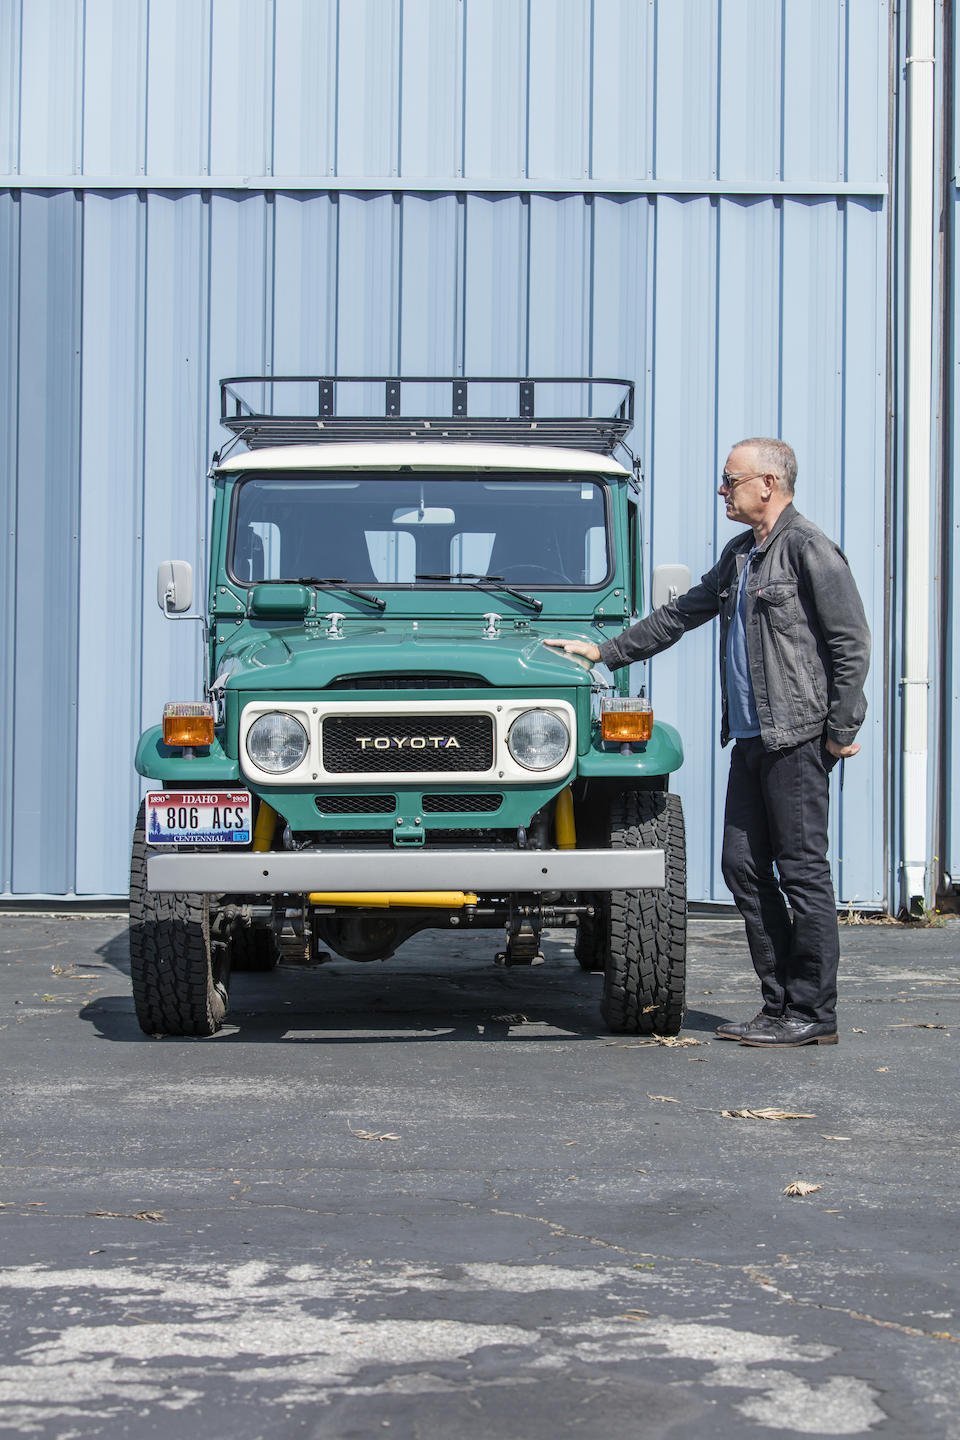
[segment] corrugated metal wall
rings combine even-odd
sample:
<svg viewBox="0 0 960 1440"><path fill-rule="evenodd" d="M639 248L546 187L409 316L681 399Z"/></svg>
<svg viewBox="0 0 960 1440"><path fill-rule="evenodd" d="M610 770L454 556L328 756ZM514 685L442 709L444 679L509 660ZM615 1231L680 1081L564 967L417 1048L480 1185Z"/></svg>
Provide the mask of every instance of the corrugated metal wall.
<svg viewBox="0 0 960 1440"><path fill-rule="evenodd" d="M24 0L2 0L0 38L9 103L0 114L0 423L6 447L0 672L10 720L0 735L0 890L20 894L112 894L124 889L129 826L137 796L131 761L137 731L157 718L163 699L196 693L198 626L164 621L153 600L155 563L172 554L200 562L205 522L204 470L216 436L217 377L242 372L609 373L638 379L637 447L646 462L650 557L706 569L729 534L714 489L728 445L746 433L783 433L800 454L799 506L845 544L879 641L884 613L884 445L887 255L887 4L878 0L438 0ZM691 841L691 898L726 900L716 849L727 758L716 747L714 637L711 626L656 662L652 691L659 713L679 720L689 755L682 777ZM876 904L885 895L884 667L873 669L864 755L849 768L833 821L842 899Z"/></svg>
<svg viewBox="0 0 960 1440"><path fill-rule="evenodd" d="M942 558L945 597L944 620L945 677L943 710L945 722L942 799L945 837L943 868L952 878L955 893L960 893L960 707L960 497L960 288L960 113L960 9L952 6L952 126L945 136L947 185L945 226L950 282L946 291L945 313L949 319L946 329L945 403L949 421L944 457L945 467L943 519L945 530Z"/></svg>

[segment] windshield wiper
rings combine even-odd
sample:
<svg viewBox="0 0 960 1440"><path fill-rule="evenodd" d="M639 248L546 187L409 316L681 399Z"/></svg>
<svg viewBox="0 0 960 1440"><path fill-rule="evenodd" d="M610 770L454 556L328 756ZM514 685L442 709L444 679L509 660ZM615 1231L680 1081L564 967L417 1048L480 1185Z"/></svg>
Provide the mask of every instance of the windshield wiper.
<svg viewBox="0 0 960 1440"><path fill-rule="evenodd" d="M530 606L538 614L542 611L543 605L539 599L524 592L504 581L502 577L465 572L453 573L425 573L415 575L415 580L464 581L484 590L501 590Z"/></svg>
<svg viewBox="0 0 960 1440"><path fill-rule="evenodd" d="M272 579L255 581L251 583L272 585L285 584L298 584L310 586L318 589L339 588L355 597L375 606L380 612L386 608L386 603L381 597L347 583L344 579L332 577L296 577L289 579Z"/></svg>

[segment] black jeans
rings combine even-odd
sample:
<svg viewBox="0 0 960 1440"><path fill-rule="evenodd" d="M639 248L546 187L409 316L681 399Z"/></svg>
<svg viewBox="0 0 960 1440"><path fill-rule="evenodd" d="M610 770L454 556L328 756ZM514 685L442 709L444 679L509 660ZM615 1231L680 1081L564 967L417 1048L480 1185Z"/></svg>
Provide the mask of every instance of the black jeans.
<svg viewBox="0 0 960 1440"><path fill-rule="evenodd" d="M767 751L759 737L737 741L732 754L725 809L722 866L724 878L744 919L752 960L761 984L764 1013L827 1023L835 1021L839 937L835 897L827 858L828 778L836 761L819 737L784 749Z"/></svg>

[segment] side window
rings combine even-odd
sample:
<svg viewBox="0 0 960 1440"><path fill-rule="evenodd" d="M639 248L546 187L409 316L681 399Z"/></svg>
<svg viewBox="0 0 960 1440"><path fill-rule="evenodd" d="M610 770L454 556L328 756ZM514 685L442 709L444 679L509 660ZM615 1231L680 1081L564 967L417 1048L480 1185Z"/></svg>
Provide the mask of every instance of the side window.
<svg viewBox="0 0 960 1440"><path fill-rule="evenodd" d="M486 575L489 571L491 558L495 537L494 533L464 532L453 536L450 543L450 572Z"/></svg>
<svg viewBox="0 0 960 1440"><path fill-rule="evenodd" d="M585 538L584 577L582 582L588 585L599 584L604 578L607 572L607 557L606 534L603 525L588 528Z"/></svg>
<svg viewBox="0 0 960 1440"><path fill-rule="evenodd" d="M639 508L637 504L631 501L627 506L628 522L629 581L631 600L631 614L639 614L642 606L642 597L639 576L640 535Z"/></svg>
<svg viewBox="0 0 960 1440"><path fill-rule="evenodd" d="M380 583L411 583L415 580L416 564L416 543L413 535L405 531L364 531L365 539L371 568L376 581Z"/></svg>
<svg viewBox="0 0 960 1440"><path fill-rule="evenodd" d="M280 577L280 530L277 524L269 522L251 522L239 529L235 551L235 568L238 580L248 583Z"/></svg>

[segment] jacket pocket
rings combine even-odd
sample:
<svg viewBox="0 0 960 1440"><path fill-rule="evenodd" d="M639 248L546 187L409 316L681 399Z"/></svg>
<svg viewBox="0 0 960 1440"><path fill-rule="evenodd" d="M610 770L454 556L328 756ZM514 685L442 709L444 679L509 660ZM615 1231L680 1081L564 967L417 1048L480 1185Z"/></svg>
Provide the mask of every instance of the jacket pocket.
<svg viewBox="0 0 960 1440"><path fill-rule="evenodd" d="M756 592L756 603L770 627L782 633L795 627L800 617L797 583L779 582L759 587Z"/></svg>

